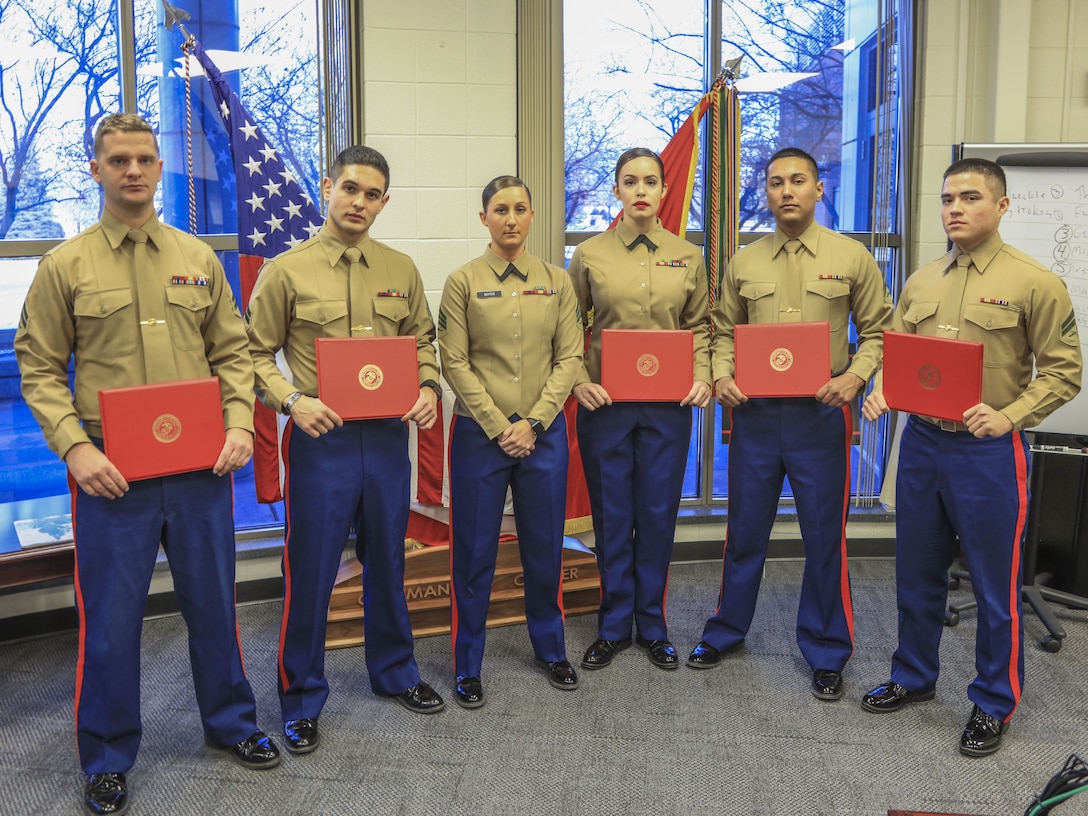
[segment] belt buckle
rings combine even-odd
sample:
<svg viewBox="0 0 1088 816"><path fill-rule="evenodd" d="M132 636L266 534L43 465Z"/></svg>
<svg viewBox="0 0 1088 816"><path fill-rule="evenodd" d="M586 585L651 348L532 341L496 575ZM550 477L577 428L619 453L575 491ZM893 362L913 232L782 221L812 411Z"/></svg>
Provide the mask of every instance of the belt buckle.
<svg viewBox="0 0 1088 816"><path fill-rule="evenodd" d="M957 422L944 419L937 419L937 424L940 429L946 432L953 433L958 431Z"/></svg>

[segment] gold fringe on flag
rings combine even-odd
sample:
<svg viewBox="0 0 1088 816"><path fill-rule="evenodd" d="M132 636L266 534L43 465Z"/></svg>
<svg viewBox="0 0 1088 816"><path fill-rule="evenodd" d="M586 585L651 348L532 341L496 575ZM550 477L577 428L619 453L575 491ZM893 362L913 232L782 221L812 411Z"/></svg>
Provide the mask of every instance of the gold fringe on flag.
<svg viewBox="0 0 1088 816"><path fill-rule="evenodd" d="M725 267L738 248L739 234L740 127L741 121L739 98L731 71L725 71L717 80L711 93L712 98L708 138L710 152L707 173L707 201L705 253L707 262L709 298L711 309L715 304Z"/></svg>

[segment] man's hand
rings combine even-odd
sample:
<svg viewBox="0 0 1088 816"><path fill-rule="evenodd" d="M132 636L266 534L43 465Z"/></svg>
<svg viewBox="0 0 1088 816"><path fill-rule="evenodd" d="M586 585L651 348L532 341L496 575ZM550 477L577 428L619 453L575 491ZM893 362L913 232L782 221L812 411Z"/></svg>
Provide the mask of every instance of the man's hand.
<svg viewBox="0 0 1088 816"><path fill-rule="evenodd" d="M110 499L122 497L129 488L128 483L108 458L94 445L88 442L81 442L71 447L66 454L64 460L72 476L80 488L88 495Z"/></svg>
<svg viewBox="0 0 1088 816"><path fill-rule="evenodd" d="M226 439L213 471L219 477L238 470L248 464L252 457L253 449L253 434L247 430L240 428L229 428L226 432Z"/></svg>
<svg viewBox="0 0 1088 816"><path fill-rule="evenodd" d="M437 392L429 386L421 386L417 400L409 412L401 418L403 422L415 421L419 429L425 431L431 428L437 420Z"/></svg>
<svg viewBox="0 0 1088 816"><path fill-rule="evenodd" d="M747 401L748 397L742 393L735 383L734 379L728 376L724 376L715 380L715 397L718 402L726 407L735 407L742 403Z"/></svg>
<svg viewBox="0 0 1088 816"><path fill-rule="evenodd" d="M1001 437L1013 431L1013 423L1007 416L984 403L980 403L965 411L963 420L969 431L977 438L988 437Z"/></svg>
<svg viewBox="0 0 1088 816"><path fill-rule="evenodd" d="M854 401L859 393L865 386L865 381L858 376L850 372L846 372L842 374L832 378L820 388L815 397L819 402L835 407L840 407Z"/></svg>
<svg viewBox="0 0 1088 816"><path fill-rule="evenodd" d="M343 421L338 414L328 407L319 399L303 395L291 406L290 415L295 424L311 437L316 438L329 432L334 427L339 427L343 425Z"/></svg>
<svg viewBox="0 0 1088 816"><path fill-rule="evenodd" d="M523 458L528 456L535 447L536 437L527 419L521 419L508 426L497 438L500 447L505 453L513 458Z"/></svg>
<svg viewBox="0 0 1088 816"><path fill-rule="evenodd" d="M612 404L612 401L606 390L599 384L590 382L575 385L572 392L580 405L591 411L603 406Z"/></svg>
<svg viewBox="0 0 1088 816"><path fill-rule="evenodd" d="M862 414L865 419L869 421L875 421L882 415L890 411L890 409L881 391L872 391L866 398L862 407Z"/></svg>
<svg viewBox="0 0 1088 816"><path fill-rule="evenodd" d="M688 394L681 402L681 406L693 405L698 408L705 408L709 404L711 392L710 386L706 383L699 380L695 380Z"/></svg>

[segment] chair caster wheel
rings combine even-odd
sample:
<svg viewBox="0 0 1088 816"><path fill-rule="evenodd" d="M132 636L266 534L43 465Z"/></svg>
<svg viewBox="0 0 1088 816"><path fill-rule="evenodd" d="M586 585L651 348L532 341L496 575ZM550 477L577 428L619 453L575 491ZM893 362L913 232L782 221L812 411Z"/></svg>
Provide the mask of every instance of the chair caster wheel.
<svg viewBox="0 0 1088 816"><path fill-rule="evenodd" d="M1060 651L1062 647L1062 640L1051 635L1048 635L1040 642L1044 650L1049 653L1056 653Z"/></svg>
<svg viewBox="0 0 1088 816"><path fill-rule="evenodd" d="M951 627L956 627L960 620L960 616L958 612L950 611L946 613L945 622L946 626Z"/></svg>

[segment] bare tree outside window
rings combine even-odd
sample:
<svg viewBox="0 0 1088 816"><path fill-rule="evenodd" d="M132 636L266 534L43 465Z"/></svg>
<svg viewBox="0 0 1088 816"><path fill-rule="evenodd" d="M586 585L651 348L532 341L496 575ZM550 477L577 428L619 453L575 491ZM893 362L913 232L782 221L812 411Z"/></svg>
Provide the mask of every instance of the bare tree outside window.
<svg viewBox="0 0 1088 816"><path fill-rule="evenodd" d="M132 0L135 47L130 54L120 36L119 0L0 0L0 175L0 243L0 292L0 422L8 429L0 443L0 453L19 464L0 473L0 501L44 501L67 496L65 468L48 449L21 399L11 345L24 297L38 265L38 257L16 257L27 252L12 240L60 241L93 224L101 216L101 192L89 174L94 132L103 115L122 110L122 65L135 66L136 109L159 131L160 150L169 163L155 202L164 221L188 230L185 101L180 32L164 30L160 0ZM230 71L241 98L270 142L315 201L319 199L322 162L317 8L312 0L239 0L199 6L217 19L191 22L215 24L233 40ZM234 232L235 183L229 153L221 161L222 131L203 133L197 124L193 132L194 152L210 160L194 166L200 232ZM244 475L236 477L235 509L238 525L274 523L266 506L255 510L255 496ZM192 78L195 122L201 118L220 130L219 113L200 117L207 80L195 69ZM229 273L235 254L220 255ZM164 205L163 192L172 185L174 197ZM211 152L206 147L216 135L221 141Z"/></svg>
<svg viewBox="0 0 1088 816"><path fill-rule="evenodd" d="M100 192L87 172L80 172L92 156L93 132L101 116L121 109L117 0L0 0L0 36L7 44L0 56L0 180L3 184L0 218L0 238L61 238L73 235L97 219L101 208ZM262 63L241 72L241 96L298 177L316 197L321 176L316 28L312 5L300 0L290 5L243 2L240 17L241 52L261 56ZM157 3L146 0L134 4L136 38L137 110L157 125L163 68L159 64ZM180 41L177 51L166 59L170 70L179 66Z"/></svg>
<svg viewBox="0 0 1088 816"><path fill-rule="evenodd" d="M568 3L565 8L567 39L596 44L592 49L568 48L566 59L567 105L567 229L601 229L599 210L615 211L610 198L612 152L598 147L641 143L660 151L691 112L716 70L704 71L704 43L708 34L701 4L631 0L595 4ZM845 0L738 0L722 4L722 57L743 56L740 87L742 112L740 229L761 231L774 225L763 200L762 168L771 154L785 144L798 144L816 156L829 193L818 217L829 227L842 227L836 198L843 152L843 51L836 48L845 38ZM745 92L744 78L758 74L771 76L808 75L774 91ZM688 227L702 227L701 164Z"/></svg>
<svg viewBox="0 0 1088 816"><path fill-rule="evenodd" d="M80 177L72 173L74 153L85 161L93 135L94 124L106 109L116 108L119 100L115 5L109 0L87 0L49 5L29 0L5 0L0 3L0 29L9 45L0 56L0 176L3 182L3 211L0 217L0 238L62 237L74 227L70 214L88 206L89 198L97 211L97 198L89 174Z"/></svg>
<svg viewBox="0 0 1088 816"><path fill-rule="evenodd" d="M667 3L654 3L641 0L611 0L599 3L566 2L564 10L565 84L565 157L568 230L603 230L620 209L612 194L614 161L625 148L642 145L660 152L694 107L703 93L702 57L705 25L704 3L699 0L671 0ZM692 209L701 217L701 203ZM702 223L696 219L690 226L700 228Z"/></svg>

